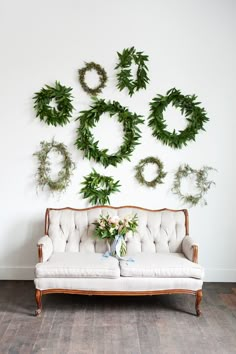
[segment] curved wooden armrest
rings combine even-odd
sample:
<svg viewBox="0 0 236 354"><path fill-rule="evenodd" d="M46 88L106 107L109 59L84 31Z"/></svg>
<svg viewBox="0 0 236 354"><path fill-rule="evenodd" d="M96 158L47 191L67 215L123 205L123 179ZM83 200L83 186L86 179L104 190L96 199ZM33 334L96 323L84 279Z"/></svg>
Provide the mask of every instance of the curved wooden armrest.
<svg viewBox="0 0 236 354"><path fill-rule="evenodd" d="M198 246L196 245L191 246L193 247L193 257L192 261L195 263L198 263Z"/></svg>
<svg viewBox="0 0 236 354"><path fill-rule="evenodd" d="M42 263L43 261L43 253L42 249L43 245L42 244L38 244L40 245L37 245L38 249L38 257L39 263Z"/></svg>

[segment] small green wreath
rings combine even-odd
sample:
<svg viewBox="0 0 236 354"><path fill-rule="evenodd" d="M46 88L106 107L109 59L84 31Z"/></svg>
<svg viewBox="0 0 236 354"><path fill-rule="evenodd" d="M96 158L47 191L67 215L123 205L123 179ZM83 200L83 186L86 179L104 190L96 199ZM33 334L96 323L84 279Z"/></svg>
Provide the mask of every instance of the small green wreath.
<svg viewBox="0 0 236 354"><path fill-rule="evenodd" d="M55 83L55 87L52 87L46 84L46 88L42 88L39 92L37 92L33 98L35 101L34 107L36 111L36 117L39 117L41 121L43 121L49 125L55 126L60 125L62 126L69 122L69 118L71 117L74 107L72 106L71 102L73 98L71 94L72 88L70 87L61 86L60 82L56 81ZM51 107L50 103L54 98L57 107Z"/></svg>
<svg viewBox="0 0 236 354"><path fill-rule="evenodd" d="M96 96L99 94L106 85L107 80L107 76L106 72L100 65L93 62L88 62L90 63L85 63L85 67L84 67L81 69L79 69L79 80L82 87L84 91L88 93L89 95ZM100 82L98 86L94 88L90 88L87 84L86 85L85 78L87 71L92 71L90 70L95 70L97 73L99 77Z"/></svg>
<svg viewBox="0 0 236 354"><path fill-rule="evenodd" d="M185 203L191 206L195 206L201 202L204 206L208 204L204 198L204 196L210 188L212 184L216 182L208 180L208 172L216 169L211 167L205 166L201 169L197 170L192 168L187 164L179 166L179 167L175 175L172 190L173 193L179 196L180 199ZM190 176L196 176L196 185L198 193L194 195L184 195L181 191L181 182L183 178L189 177Z"/></svg>
<svg viewBox="0 0 236 354"><path fill-rule="evenodd" d="M182 95L180 91L174 88L172 88L167 92L166 96L158 95L154 98L150 104L151 108L149 118L149 125L152 129L153 133L152 132L153 136L160 140L165 144L171 147L176 148L180 148L184 145L187 145L187 141L195 140L195 137L199 130L204 130L203 124L209 120L207 116L204 108L199 107L200 102L196 102L197 96L195 95L185 95L187 96ZM184 114L188 123L185 129L176 133L176 131L170 132L166 130L167 125L163 116L164 111L171 102L173 107L180 108L182 114Z"/></svg>
<svg viewBox="0 0 236 354"><path fill-rule="evenodd" d="M115 166L125 159L129 160L129 158L135 148L139 143L138 141L140 137L140 131L138 127L143 121L139 115L129 112L127 108L121 106L119 102L113 101L113 102L95 98L91 106L91 109L81 112L78 118L80 121L80 127L77 129L78 137L75 143L78 149L84 150L84 155L89 159L93 158L97 162L101 163L106 167L110 165ZM91 132L90 129L94 127L103 113L109 113L111 117L117 114L118 121L123 124L123 133L124 131L123 143L115 154L108 154L108 149L104 149L100 150L98 147L98 141L95 141L94 137Z"/></svg>
<svg viewBox="0 0 236 354"><path fill-rule="evenodd" d="M42 187L42 189L47 185L51 191L64 191L69 184L74 168L75 170L75 165L71 158L66 146L62 143L59 143L52 140L52 143L44 141L40 143L42 149L32 155L37 156L39 164L37 172L37 181L38 185ZM59 171L57 180L52 180L50 176L51 168L49 159L48 154L53 151L56 151L57 153L62 155L63 159L61 172Z"/></svg>
<svg viewBox="0 0 236 354"><path fill-rule="evenodd" d="M120 91L127 87L130 97L137 91L141 89L146 89L146 85L148 84L149 80L148 75L147 77L148 68L146 65L149 59L147 55L143 54L143 52L137 52L135 48L131 47L132 48L127 48L122 51L122 53L117 52L119 58L119 62L114 69L120 69L117 74L117 78L118 82L117 87ZM130 67L133 61L137 66L136 79L132 79L132 75Z"/></svg>
<svg viewBox="0 0 236 354"><path fill-rule="evenodd" d="M80 193L82 193L84 198L89 198L89 202L93 205L99 204L101 205L110 204L110 202L109 195L115 192L119 192L119 181L114 181L114 179L110 176L103 176L99 174L93 169L93 171L89 175L84 177L84 181L81 183L85 186L81 189Z"/></svg>
<svg viewBox="0 0 236 354"><path fill-rule="evenodd" d="M149 187L153 187L153 188L158 184L162 184L165 177L167 173L165 172L164 171L164 167L162 161L161 162L158 158L152 157L147 157L147 158L140 160L139 164L135 167L136 172L135 176L139 183L145 185ZM153 164L155 164L157 167L157 177L150 181L145 180L143 173L144 173L145 166L150 163Z"/></svg>

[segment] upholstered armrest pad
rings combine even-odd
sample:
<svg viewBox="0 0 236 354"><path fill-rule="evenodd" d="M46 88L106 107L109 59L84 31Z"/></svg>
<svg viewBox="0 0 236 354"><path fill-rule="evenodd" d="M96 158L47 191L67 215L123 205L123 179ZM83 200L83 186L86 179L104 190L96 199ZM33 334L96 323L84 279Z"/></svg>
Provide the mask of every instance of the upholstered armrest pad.
<svg viewBox="0 0 236 354"><path fill-rule="evenodd" d="M49 259L53 252L53 246L51 238L49 236L45 235L46 236L41 237L38 242L38 246L41 245L42 245L42 262L46 262Z"/></svg>
<svg viewBox="0 0 236 354"><path fill-rule="evenodd" d="M194 259L194 247L192 246L197 246L198 248L198 244L195 242L193 240L190 236L185 236L182 242L182 250L185 256L186 257L191 261L195 260Z"/></svg>

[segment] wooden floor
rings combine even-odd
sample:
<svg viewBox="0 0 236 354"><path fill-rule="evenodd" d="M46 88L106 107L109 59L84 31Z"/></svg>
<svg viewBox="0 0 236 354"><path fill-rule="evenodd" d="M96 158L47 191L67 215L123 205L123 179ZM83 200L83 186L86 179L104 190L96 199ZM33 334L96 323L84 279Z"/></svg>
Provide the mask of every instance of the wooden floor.
<svg viewBox="0 0 236 354"><path fill-rule="evenodd" d="M236 284L222 283L205 283L204 288L202 306L202 316L198 319L195 315L194 303L195 299L192 295L166 295L150 297L93 297L73 295L52 294L43 296L43 314L37 318L33 316L35 308L33 281L0 281L0 354L8 353L13 354L41 353L56 354L64 353L129 354L173 354L177 353L186 354L236 353Z"/></svg>

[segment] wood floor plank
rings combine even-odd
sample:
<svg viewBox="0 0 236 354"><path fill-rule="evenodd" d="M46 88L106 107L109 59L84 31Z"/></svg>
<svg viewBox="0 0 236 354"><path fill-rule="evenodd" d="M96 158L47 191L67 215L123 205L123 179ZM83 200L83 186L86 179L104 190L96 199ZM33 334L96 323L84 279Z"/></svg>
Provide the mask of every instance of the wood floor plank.
<svg viewBox="0 0 236 354"><path fill-rule="evenodd" d="M0 281L0 354L41 354L166 354L212 354L236 354L236 310L235 306L236 296L236 283L204 283L202 306L202 316L196 318L194 305L195 297L190 295L168 295L148 297L116 297L82 296L59 294L43 295L43 313L37 318L33 316L35 305L33 281Z"/></svg>

